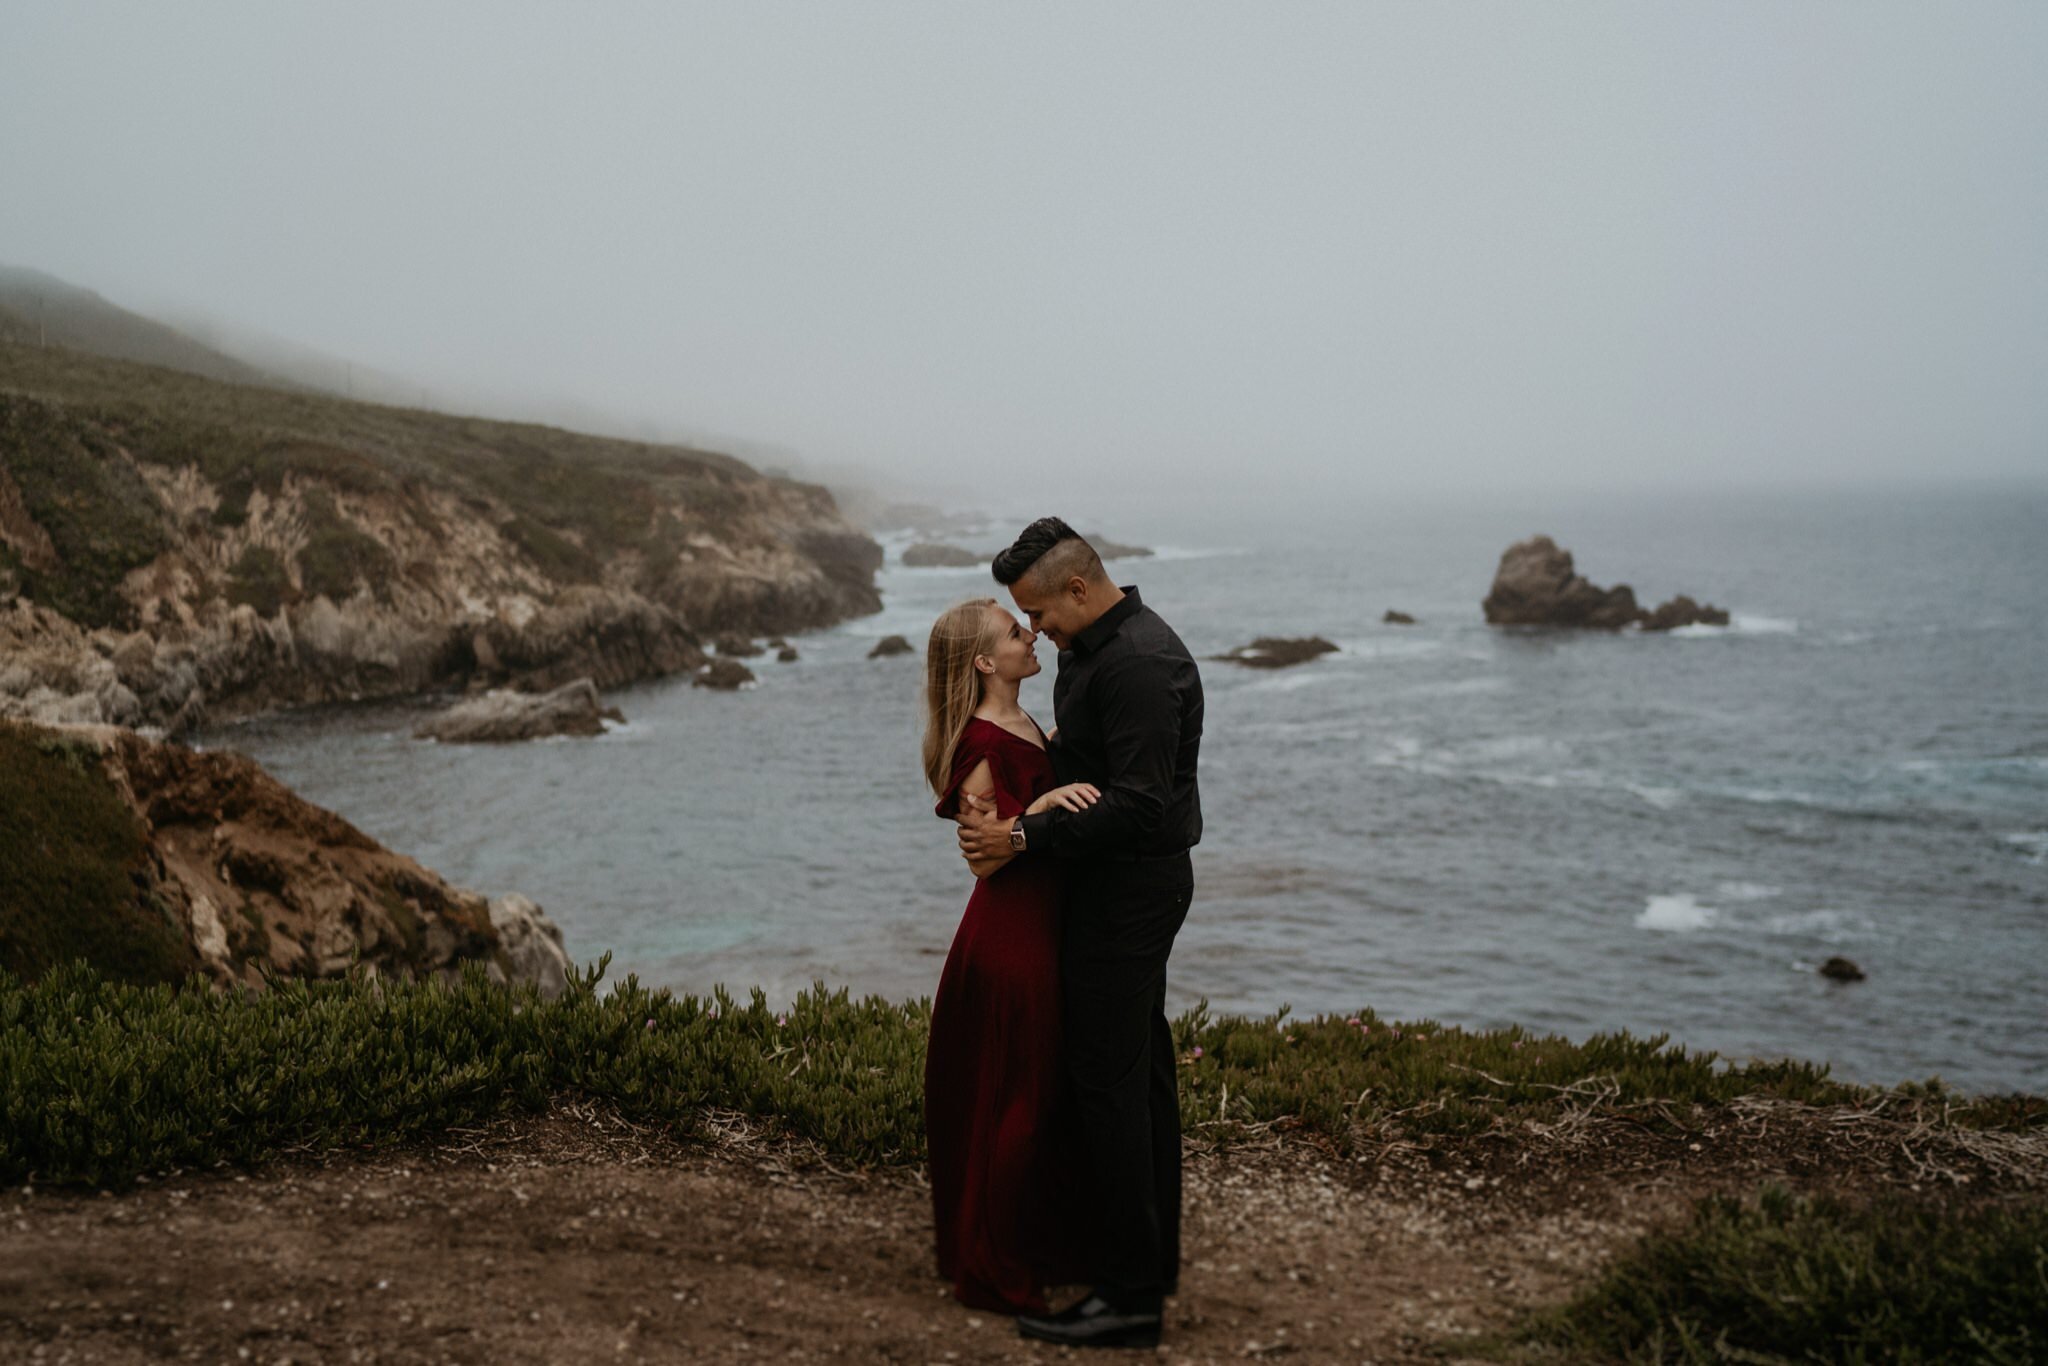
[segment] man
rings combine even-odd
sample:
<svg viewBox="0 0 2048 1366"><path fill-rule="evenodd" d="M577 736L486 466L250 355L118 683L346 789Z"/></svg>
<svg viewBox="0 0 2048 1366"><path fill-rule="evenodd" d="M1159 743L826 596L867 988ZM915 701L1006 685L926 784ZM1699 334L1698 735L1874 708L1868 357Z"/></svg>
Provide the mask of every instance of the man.
<svg viewBox="0 0 2048 1366"><path fill-rule="evenodd" d="M1077 1346L1153 1346L1159 1340L1164 1297L1175 1292L1179 1262L1181 1158L1174 1050L1164 1008L1167 959L1192 898L1191 848L1202 830L1195 772L1203 722L1203 694L1196 664L1174 631L1143 603L1136 588L1115 586L1092 547L1057 517L1032 523L993 563L993 571L1030 623L1059 649L1052 758L1060 783L1086 781L1101 789L1101 800L1081 811L1056 810L1001 822L986 802L963 807L959 843L970 860L1020 850L1041 851L1070 863L1061 953L1065 1045L1099 1218L1100 1273L1091 1295L1061 1314L1018 1318L1022 1335Z"/></svg>

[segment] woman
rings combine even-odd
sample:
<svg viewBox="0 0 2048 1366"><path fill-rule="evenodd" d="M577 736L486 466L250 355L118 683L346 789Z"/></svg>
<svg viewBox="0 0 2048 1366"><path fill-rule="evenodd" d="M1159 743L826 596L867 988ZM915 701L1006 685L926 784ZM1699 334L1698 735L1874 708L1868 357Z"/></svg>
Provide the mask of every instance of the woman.
<svg viewBox="0 0 2048 1366"><path fill-rule="evenodd" d="M1080 1171L1063 1118L1058 965L1060 886L1057 869L1044 855L1027 853L969 865L978 879L949 953L933 1005L925 1078L926 1116L939 1269L962 1304L1000 1312L1044 1311L1044 1287L1083 1280L1075 1231L1084 1225L1073 1211ZM976 599L949 608L933 626L926 655L927 721L922 760L942 818L954 817L963 791L993 801L1001 818L1062 806L1080 810L1100 797L1089 784L1056 787L1043 733L1017 703L1020 682L1039 672L1031 634L992 599Z"/></svg>

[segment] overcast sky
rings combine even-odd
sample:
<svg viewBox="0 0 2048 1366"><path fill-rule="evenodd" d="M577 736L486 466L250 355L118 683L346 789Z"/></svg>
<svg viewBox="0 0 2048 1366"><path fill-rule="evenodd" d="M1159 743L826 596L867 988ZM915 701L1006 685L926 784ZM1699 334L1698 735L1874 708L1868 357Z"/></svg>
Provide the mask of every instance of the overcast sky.
<svg viewBox="0 0 2048 1366"><path fill-rule="evenodd" d="M10 3L0 21L0 260L50 271L132 307L200 309L459 394L540 396L790 447L813 467L861 466L947 489L1096 480L1115 499L1172 475L1221 499L1272 488L1371 493L1531 484L2040 475L2048 465L2048 3L1129 4L386 4Z"/></svg>

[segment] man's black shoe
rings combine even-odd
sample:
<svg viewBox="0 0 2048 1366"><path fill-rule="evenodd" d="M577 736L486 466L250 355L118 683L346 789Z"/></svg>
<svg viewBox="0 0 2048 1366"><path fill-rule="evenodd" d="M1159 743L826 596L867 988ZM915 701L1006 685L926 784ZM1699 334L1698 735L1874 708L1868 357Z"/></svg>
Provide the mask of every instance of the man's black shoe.
<svg viewBox="0 0 2048 1366"><path fill-rule="evenodd" d="M1016 1322L1021 1336L1077 1347L1150 1348L1158 1346L1163 1318L1160 1312L1128 1312L1120 1310L1098 1296L1091 1295L1059 1314L1044 1316L1019 1315Z"/></svg>

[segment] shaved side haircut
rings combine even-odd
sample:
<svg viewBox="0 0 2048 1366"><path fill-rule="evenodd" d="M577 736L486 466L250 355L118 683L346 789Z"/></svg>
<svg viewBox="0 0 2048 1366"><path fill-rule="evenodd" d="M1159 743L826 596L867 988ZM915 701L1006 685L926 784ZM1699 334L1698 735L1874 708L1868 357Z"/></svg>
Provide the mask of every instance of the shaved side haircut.
<svg viewBox="0 0 2048 1366"><path fill-rule="evenodd" d="M1075 576L1092 583L1109 581L1101 560L1092 546L1059 517L1044 517L1027 526L1011 546L995 555L991 568L997 583L1008 586L1028 577L1032 587L1042 592L1052 592Z"/></svg>

